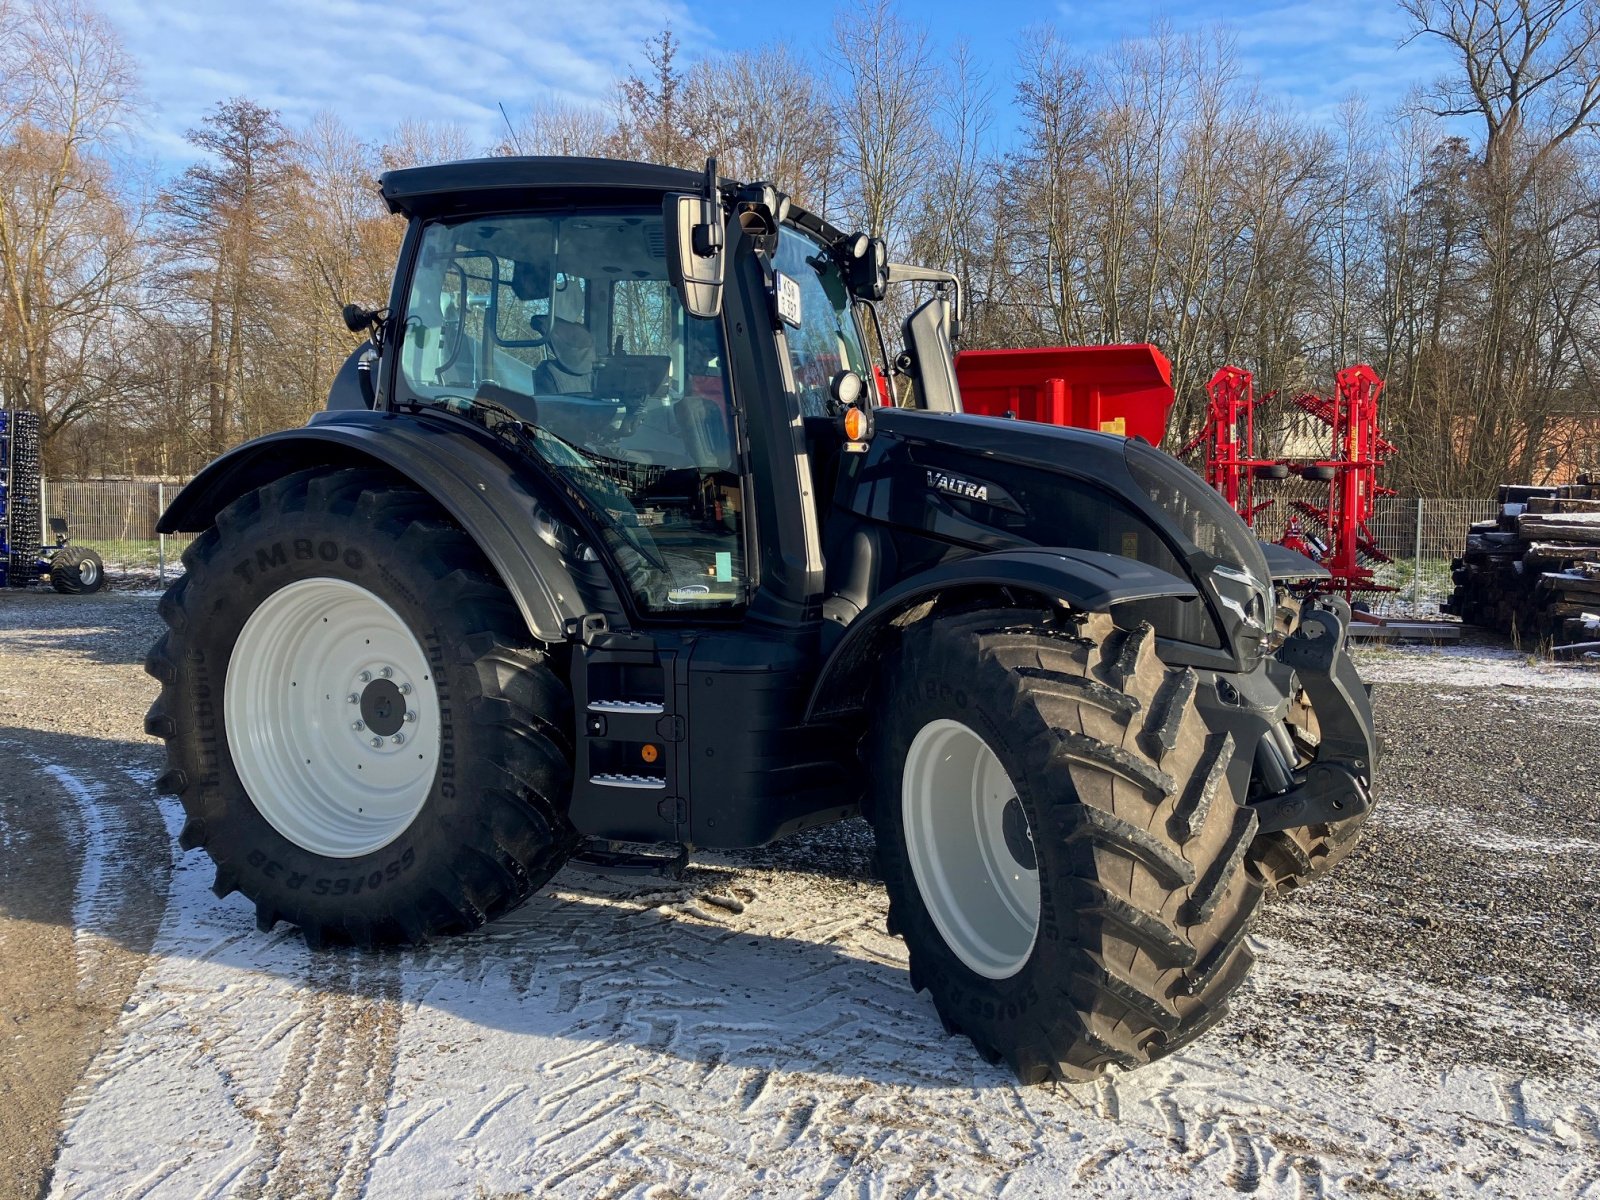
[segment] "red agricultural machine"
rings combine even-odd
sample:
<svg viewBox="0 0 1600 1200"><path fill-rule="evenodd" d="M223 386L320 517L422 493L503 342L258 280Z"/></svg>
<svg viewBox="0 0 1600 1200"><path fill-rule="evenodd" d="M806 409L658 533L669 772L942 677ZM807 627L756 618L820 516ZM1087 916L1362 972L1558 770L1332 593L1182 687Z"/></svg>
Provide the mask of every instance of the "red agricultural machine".
<svg viewBox="0 0 1600 1200"><path fill-rule="evenodd" d="M1180 458L1205 450L1205 477L1248 522L1282 498L1290 509L1280 541L1285 545L1319 560L1331 575L1320 587L1352 599L1355 594L1392 591L1375 581L1371 565L1393 561L1375 542L1368 527L1377 498L1395 493L1377 482L1377 471L1395 450L1378 429L1378 403L1384 384L1370 366L1361 364L1338 371L1333 394L1300 393L1287 401L1312 419L1317 434L1291 440L1288 454L1273 458L1256 453L1256 408L1276 400L1277 393L1256 400L1251 372L1234 366L1220 367L1207 386L1209 401L1205 427L1177 453ZM1291 475L1328 488L1321 501L1291 496L1256 499L1256 480L1286 481Z"/></svg>
<svg viewBox="0 0 1600 1200"><path fill-rule="evenodd" d="M1393 590L1375 582L1372 565L1391 561L1367 529L1378 497L1395 494L1377 482L1377 470L1395 449L1378 430L1378 400L1384 385L1370 366L1362 364L1339 371L1332 395L1302 393L1286 401L1313 419L1316 434L1292 440L1286 455L1267 458L1257 452L1256 408L1277 401L1277 392L1256 399L1252 372L1232 365L1220 368L1207 385L1208 409L1203 430L1175 453L1181 459L1205 450L1205 479L1253 526L1260 512L1281 502L1290 510L1279 542L1319 561L1331 574L1318 588L1346 596ZM962 351L955 360L965 411L1136 436L1160 445L1174 398L1169 361L1152 344ZM1325 499L1280 495L1258 499L1258 481L1285 482L1292 477L1327 486Z"/></svg>

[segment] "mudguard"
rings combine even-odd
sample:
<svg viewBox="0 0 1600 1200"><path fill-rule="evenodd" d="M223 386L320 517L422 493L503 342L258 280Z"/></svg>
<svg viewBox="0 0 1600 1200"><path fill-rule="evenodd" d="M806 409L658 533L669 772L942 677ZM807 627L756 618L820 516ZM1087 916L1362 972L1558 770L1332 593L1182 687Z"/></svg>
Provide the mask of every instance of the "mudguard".
<svg viewBox="0 0 1600 1200"><path fill-rule="evenodd" d="M956 589L1028 594L1084 612L1104 612L1121 603L1167 597L1199 597L1196 587L1189 581L1139 561L1096 551L1048 547L1033 547L985 553L948 561L885 590L848 625L825 663L807 705L806 721L829 720L864 708L878 660L892 636L893 620L919 603Z"/></svg>
<svg viewBox="0 0 1600 1200"><path fill-rule="evenodd" d="M1260 548L1269 568L1271 580L1276 581L1323 579L1331 577L1329 569L1310 557L1279 544L1261 541Z"/></svg>
<svg viewBox="0 0 1600 1200"><path fill-rule="evenodd" d="M564 512L541 496L539 482L487 433L457 418L365 411L321 413L307 426L261 437L238 447L210 463L176 497L157 525L160 532L199 531L211 526L218 512L237 497L293 472L312 467L384 466L435 499L478 545L514 597L533 635L554 644L566 640L569 624L588 612L607 612L614 627L625 622L613 588L586 578L581 588L562 552L536 535L535 510Z"/></svg>

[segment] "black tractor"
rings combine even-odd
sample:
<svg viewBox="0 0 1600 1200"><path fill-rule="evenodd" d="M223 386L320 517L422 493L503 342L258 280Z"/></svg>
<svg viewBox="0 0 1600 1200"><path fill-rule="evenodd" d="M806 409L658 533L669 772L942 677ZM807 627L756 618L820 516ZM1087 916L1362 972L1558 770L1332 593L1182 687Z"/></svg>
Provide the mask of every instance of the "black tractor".
<svg viewBox="0 0 1600 1200"><path fill-rule="evenodd" d="M859 814L872 823L893 931L908 942L911 986L929 991L945 1024L1028 1081L1082 1077L1171 1054L1215 1022L1252 963L1246 936L1264 892L1309 877L1369 808L1374 742L1368 697L1345 652L1347 609L1323 600L1280 629L1273 580L1317 573L1306 558L1264 546L1202 480L1150 445L1114 436L962 414L950 350L960 309L952 276L888 262L882 241L836 229L773 189L659 166L575 158L498 158L389 172L381 194L409 223L388 308L344 312L369 337L308 426L248 442L207 467L164 514L162 530L198 533L160 607L168 628L146 665L163 687L145 725L169 752L161 785L186 807L181 844L212 855L218 894L245 893L263 930L292 921L312 945L410 942L478 927L523 902L565 864L676 872L695 848L746 848ZM879 326L889 289L906 282L923 296L891 350Z"/></svg>

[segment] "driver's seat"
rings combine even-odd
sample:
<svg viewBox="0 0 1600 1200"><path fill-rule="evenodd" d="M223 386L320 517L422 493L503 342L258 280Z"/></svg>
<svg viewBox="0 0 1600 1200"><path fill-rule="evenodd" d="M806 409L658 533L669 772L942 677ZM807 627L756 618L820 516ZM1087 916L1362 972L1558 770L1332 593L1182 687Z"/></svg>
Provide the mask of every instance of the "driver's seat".
<svg viewBox="0 0 1600 1200"><path fill-rule="evenodd" d="M545 343L549 356L534 369L533 382L535 392L542 394L578 394L592 392L595 357L593 337L584 325L560 319L550 321Z"/></svg>

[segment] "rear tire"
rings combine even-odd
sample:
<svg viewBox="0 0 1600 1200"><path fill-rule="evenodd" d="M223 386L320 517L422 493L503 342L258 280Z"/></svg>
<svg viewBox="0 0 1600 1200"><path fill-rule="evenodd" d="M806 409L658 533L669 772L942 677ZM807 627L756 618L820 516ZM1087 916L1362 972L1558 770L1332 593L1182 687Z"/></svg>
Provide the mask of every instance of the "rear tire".
<svg viewBox="0 0 1600 1200"><path fill-rule="evenodd" d="M1175 1051L1216 1023L1253 961L1246 939L1263 888L1242 862L1255 830L1255 814L1238 805L1226 773L1235 751L1230 736L1209 734L1194 704L1196 675L1160 664L1149 625L1121 631L1104 615L1076 619L1036 611L988 610L927 619L908 630L875 699L876 724L865 748L871 782L869 806L890 903L890 929L907 940L912 988L929 992L948 1031L965 1034L991 1062L1003 1057L1024 1082L1091 1077L1114 1065L1133 1068ZM926 782L941 755L952 767L939 787ZM938 814L970 804L975 821L943 820ZM960 846L979 848L964 870ZM1004 776L987 764L977 743L990 753ZM1034 881L1024 880L1030 856L1036 869Z"/></svg>
<svg viewBox="0 0 1600 1200"><path fill-rule="evenodd" d="M58 550L51 559L49 572L52 585L57 592L65 594L92 594L97 592L105 585L104 563L93 549L69 546Z"/></svg>
<svg viewBox="0 0 1600 1200"><path fill-rule="evenodd" d="M183 849L203 847L216 863L216 894L239 890L255 903L259 928L284 920L300 926L310 944L411 942L475 928L521 904L561 866L578 839L569 822L572 711L570 693L530 641L514 603L469 538L423 494L375 470L300 471L237 500L184 553L186 569L159 606L169 629L145 662L162 687L145 729L167 743L168 767L158 785L184 804Z"/></svg>

